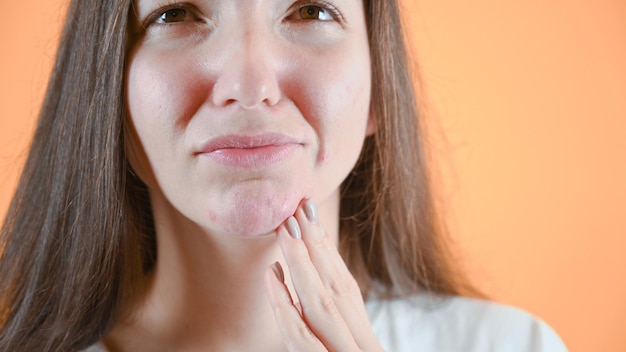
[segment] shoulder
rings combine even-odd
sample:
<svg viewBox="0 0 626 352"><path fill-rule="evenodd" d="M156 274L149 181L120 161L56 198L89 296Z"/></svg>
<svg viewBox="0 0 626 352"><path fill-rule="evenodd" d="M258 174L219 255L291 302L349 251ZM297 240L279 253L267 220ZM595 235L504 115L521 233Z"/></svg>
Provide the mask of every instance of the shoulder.
<svg viewBox="0 0 626 352"><path fill-rule="evenodd" d="M372 326L384 347L390 351L409 351L419 347L421 351L500 351L513 352L568 351L554 330L541 320L519 309L488 301L462 297L447 297L418 295L409 298L389 300L371 300L366 303Z"/></svg>

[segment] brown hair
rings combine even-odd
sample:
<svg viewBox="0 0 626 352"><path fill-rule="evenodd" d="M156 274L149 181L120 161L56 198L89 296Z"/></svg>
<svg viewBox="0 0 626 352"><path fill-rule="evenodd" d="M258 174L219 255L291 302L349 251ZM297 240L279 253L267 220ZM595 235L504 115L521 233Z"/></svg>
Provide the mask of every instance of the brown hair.
<svg viewBox="0 0 626 352"><path fill-rule="evenodd" d="M352 172L343 183L341 202L340 250L365 295L379 288L378 296L404 296L424 291L438 294L483 297L481 293L473 287L455 264L447 243L448 238L446 228L437 210L429 166L423 130L425 121L419 114L413 79L418 72L411 72L398 1L371 1L365 1L372 66L372 90L371 113L376 118L377 132L366 140L360 158ZM372 285L372 281L382 285Z"/></svg>
<svg viewBox="0 0 626 352"><path fill-rule="evenodd" d="M125 139L131 132L125 120L125 74L133 0L74 0L70 5L56 62L28 157L15 195L0 233L0 351L65 351L82 349L101 339L127 310L145 275L154 266L156 242L146 187L131 171L125 152ZM378 282L394 297L426 291L449 295L475 293L455 271L445 244L445 233L435 209L405 45L396 1L365 0L372 60L372 113L379 125L376 134L367 138L359 161L342 186L340 233L340 249L365 294Z"/></svg>

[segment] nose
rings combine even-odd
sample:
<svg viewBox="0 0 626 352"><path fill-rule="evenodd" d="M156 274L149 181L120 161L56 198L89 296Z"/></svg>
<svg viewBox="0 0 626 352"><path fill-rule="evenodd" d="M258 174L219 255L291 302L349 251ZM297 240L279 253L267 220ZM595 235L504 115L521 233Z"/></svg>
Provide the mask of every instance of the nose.
<svg viewBox="0 0 626 352"><path fill-rule="evenodd" d="M223 66L216 79L213 89L213 104L221 107L234 104L238 104L247 109L252 109L264 104L270 106L277 104L281 96L277 73L274 67L278 65L277 58L272 51L270 34L257 29L250 28L237 35L230 36L225 49L228 53L224 58Z"/></svg>

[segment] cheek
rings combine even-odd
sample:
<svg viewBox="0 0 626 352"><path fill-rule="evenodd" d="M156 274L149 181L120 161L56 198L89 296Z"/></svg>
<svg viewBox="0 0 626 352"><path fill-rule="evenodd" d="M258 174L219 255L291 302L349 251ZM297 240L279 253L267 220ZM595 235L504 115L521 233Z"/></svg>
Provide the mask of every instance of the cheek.
<svg viewBox="0 0 626 352"><path fill-rule="evenodd" d="M172 103L176 101L189 104L190 100L181 100L185 96L181 80L175 79L177 75L166 60L153 60L150 55L140 53L132 58L127 74L127 100L129 116L129 122L133 128L127 128L128 152L129 161L137 174L150 188L155 188L166 179L171 177L172 169L167 166L177 161L175 156L179 149L176 142L179 133L180 119L178 113L186 107Z"/></svg>
<svg viewBox="0 0 626 352"><path fill-rule="evenodd" d="M316 78L300 82L298 89L302 92L307 92L300 96L301 100L296 102L309 123L315 130L319 140L318 163L326 163L339 158L358 156L364 137L369 115L370 97L370 84L369 67L365 62L361 67L347 64L328 65L333 69L326 69L316 76L313 71L307 76ZM349 163L350 159L344 159L343 163Z"/></svg>
<svg viewBox="0 0 626 352"><path fill-rule="evenodd" d="M184 129L195 110L202 102L207 91L195 71L191 60L184 56L176 57L169 55L163 55L149 48L136 51L131 60L127 75L127 100L130 118L136 132L136 137L139 143L135 143L135 150L139 146L143 148L142 153L147 160L132 163L152 169L150 175L146 175L146 182L150 177L162 178L166 172L170 173L168 166L180 159L175 156L182 151L180 140L183 135ZM136 155L140 153L129 153L129 155Z"/></svg>
<svg viewBox="0 0 626 352"><path fill-rule="evenodd" d="M319 109L320 113L327 111L338 111L341 106L350 105L354 100L359 98L358 94L363 91L362 87L369 84L369 74L358 67L352 66L343 58L345 54L331 56L327 55L316 59L297 59L299 65L293 68L291 84L287 89L287 95L301 108L304 103L304 111L313 108Z"/></svg>
<svg viewBox="0 0 626 352"><path fill-rule="evenodd" d="M347 176L354 166L362 149L369 112L370 98L370 83L369 68L366 62L360 66L346 63L336 59L333 64L312 66L302 70L300 77L309 77L301 80L289 90L299 92L290 95L292 99L314 132L317 140L315 146L312 172L310 181L314 193L310 195L318 201L322 201L336 190ZM316 60L320 62L329 62L322 60Z"/></svg>
<svg viewBox="0 0 626 352"><path fill-rule="evenodd" d="M183 56L177 58L171 55L160 55L145 49L133 58L128 73L128 100L131 116L138 129L143 125L154 125L171 134L181 131L191 118L197 107L201 105L209 91L207 85L202 80L198 79L199 75L192 60Z"/></svg>

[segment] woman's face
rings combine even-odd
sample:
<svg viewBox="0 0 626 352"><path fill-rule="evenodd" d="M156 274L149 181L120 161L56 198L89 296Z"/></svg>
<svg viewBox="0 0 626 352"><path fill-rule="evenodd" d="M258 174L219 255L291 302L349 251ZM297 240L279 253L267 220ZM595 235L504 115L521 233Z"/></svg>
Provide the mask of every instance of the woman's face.
<svg viewBox="0 0 626 352"><path fill-rule="evenodd" d="M322 204L333 196L356 162L366 135L374 130L369 117L371 76L369 51L362 0L301 1L287 0L193 0L184 3L166 0L135 0L135 10L141 31L132 49L127 79L127 97L130 116L147 160L132 160L134 166L153 192L161 192L168 203L185 217L211 232L247 236L268 234L293 212L302 198L309 197Z"/></svg>

